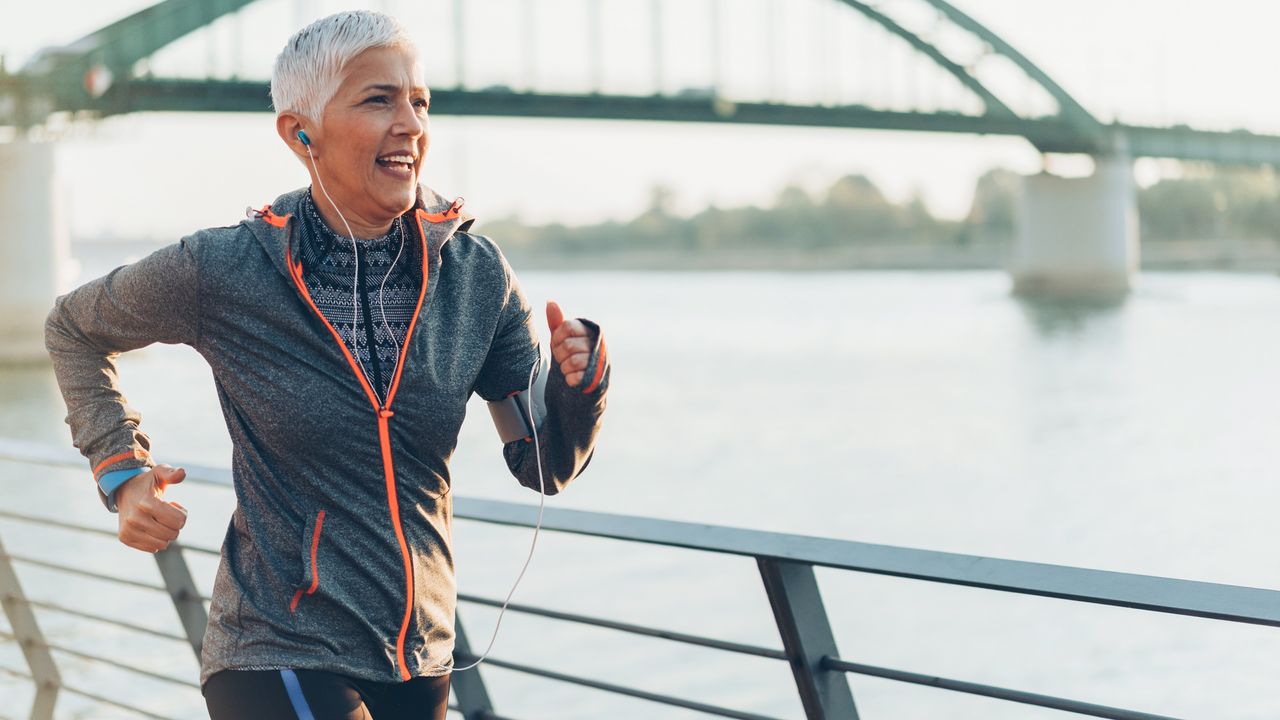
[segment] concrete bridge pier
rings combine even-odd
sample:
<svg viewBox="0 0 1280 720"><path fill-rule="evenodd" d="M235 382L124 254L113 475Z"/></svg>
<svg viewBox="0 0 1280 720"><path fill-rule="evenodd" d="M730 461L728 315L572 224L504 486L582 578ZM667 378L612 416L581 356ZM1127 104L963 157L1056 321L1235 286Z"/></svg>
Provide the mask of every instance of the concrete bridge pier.
<svg viewBox="0 0 1280 720"><path fill-rule="evenodd" d="M43 340L44 321L63 283L62 270L68 267L69 239L55 177L55 147L53 143L30 140L19 135L14 141L0 144L0 366L48 362Z"/></svg>
<svg viewBox="0 0 1280 720"><path fill-rule="evenodd" d="M1096 168L1092 176L1081 178L1064 178L1046 173L1024 177L1018 212L1016 245L1011 267L1014 293L1028 296L1080 298L1114 298L1128 293L1139 263L1139 246L1136 193L1131 159L1125 151L1095 157Z"/></svg>

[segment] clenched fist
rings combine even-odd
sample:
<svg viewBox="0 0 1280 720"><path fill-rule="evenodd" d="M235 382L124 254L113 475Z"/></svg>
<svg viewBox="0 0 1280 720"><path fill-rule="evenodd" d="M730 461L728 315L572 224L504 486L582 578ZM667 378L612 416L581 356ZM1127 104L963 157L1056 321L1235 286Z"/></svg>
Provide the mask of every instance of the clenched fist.
<svg viewBox="0 0 1280 720"><path fill-rule="evenodd" d="M115 492L119 523L119 538L126 546L153 553L166 549L184 527L187 517L187 509L175 501L165 501L163 497L166 486L181 482L185 477L185 469L175 469L168 465L159 465L151 470L131 478Z"/></svg>
<svg viewBox="0 0 1280 720"><path fill-rule="evenodd" d="M554 361L559 365L569 387L577 387L581 384L585 370L589 362L595 339L585 324L576 319L566 321L559 305L553 301L548 301L546 307L548 325L551 332L551 350Z"/></svg>

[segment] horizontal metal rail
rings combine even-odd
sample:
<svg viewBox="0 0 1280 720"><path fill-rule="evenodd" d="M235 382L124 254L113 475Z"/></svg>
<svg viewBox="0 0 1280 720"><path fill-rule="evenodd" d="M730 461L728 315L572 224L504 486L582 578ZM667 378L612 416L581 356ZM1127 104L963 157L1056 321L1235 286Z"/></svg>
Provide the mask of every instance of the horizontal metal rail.
<svg viewBox="0 0 1280 720"><path fill-rule="evenodd" d="M515 719L497 715L488 711L480 711L479 716L479 720L515 720ZM457 704L448 704L447 709L461 713L465 711Z"/></svg>
<svg viewBox="0 0 1280 720"><path fill-rule="evenodd" d="M109 705L135 714L140 716L157 720L179 720L165 715L160 715L78 687L59 682L56 686L58 690L68 692L102 704ZM0 673L34 681L36 680L32 674L4 666L0 666ZM0 716L0 718L7 718L7 716Z"/></svg>
<svg viewBox="0 0 1280 720"><path fill-rule="evenodd" d="M104 704L135 713L139 715L157 720L177 720L166 716L155 714L120 702L104 696L63 684L59 684L60 689ZM4 666L0 666L0 673L6 674L30 680L35 678L29 673Z"/></svg>
<svg viewBox="0 0 1280 720"><path fill-rule="evenodd" d="M828 656L824 658L822 663L825 668L931 687L1071 712L1079 714L1116 720L1178 720L1172 717L1122 709L1090 703L969 682L845 661Z"/></svg>
<svg viewBox="0 0 1280 720"><path fill-rule="evenodd" d="M137 707L129 705L102 695L81 689L76 687L63 684L60 689L76 695L134 713L143 717L150 718L154 720L179 720L169 716L161 715L147 711Z"/></svg>
<svg viewBox="0 0 1280 720"><path fill-rule="evenodd" d="M23 671L5 666L0 666L0 673L3 673L22 678L30 680L34 679L33 675L28 672Z"/></svg>
<svg viewBox="0 0 1280 720"><path fill-rule="evenodd" d="M1215 619L1280 627L1280 591L915 549L883 545L605 513L546 508L542 528L576 534L751 557L790 560L818 566L1008 592ZM495 524L534 527L537 507L527 504L459 497L455 501L455 517ZM69 450L0 438L0 459L81 468L84 458ZM229 470L184 464L190 481L219 486L230 486Z"/></svg>
<svg viewBox="0 0 1280 720"><path fill-rule="evenodd" d="M58 520L51 518L21 513L0 509L0 518L14 520L64 529L106 536L118 540L118 533L108 529ZM220 550L198 546L189 545L184 543L182 548L215 557L220 557Z"/></svg>
<svg viewBox="0 0 1280 720"><path fill-rule="evenodd" d="M167 589L161 585L123 578L85 570L62 564L21 555L8 553L4 556L9 559L27 564L54 570L71 574L133 587L167 593Z"/></svg>
<svg viewBox="0 0 1280 720"><path fill-rule="evenodd" d="M784 651L663 630L571 613L549 610L532 606L513 603L508 603L507 610L612 629L640 635L670 640L741 654L780 660L787 660ZM502 601L468 594L458 593L458 600L495 607L502 607Z"/></svg>
<svg viewBox="0 0 1280 720"><path fill-rule="evenodd" d="M526 665L488 657L484 662L489 665L495 666L559 681L683 708L723 717L735 718L739 720L778 720L767 716L743 712L702 703L686 700L672 696L644 691L567 674L545 670ZM474 662L478 657L460 654L457 659L464 663Z"/></svg>
<svg viewBox="0 0 1280 720"><path fill-rule="evenodd" d="M70 655L84 660L104 663L117 668L154 679L199 690L199 684L180 678L176 678L142 668L114 659L83 652L54 643L45 642L34 644L40 647ZM18 636L0 629L0 637L16 641Z"/></svg>
<svg viewBox="0 0 1280 720"><path fill-rule="evenodd" d="M865 573L1188 616L1280 627L1280 591L943 552L607 513L546 508L541 529L567 533L756 558L768 558ZM454 517L482 522L532 528L535 524L538 508L532 505L461 497L455 499Z"/></svg>
<svg viewBox="0 0 1280 720"><path fill-rule="evenodd" d="M81 618L116 627L154 636L159 638L178 641L184 643L189 640L185 637L177 634L154 629L109 617L81 611L46 601L23 598L14 598L15 602L25 603L33 607L37 607Z"/></svg>
<svg viewBox="0 0 1280 720"><path fill-rule="evenodd" d="M509 605L513 611L748 655L790 661L808 713L827 700L814 695L813 673L842 677L842 673L853 673L1116 720L1172 720L1163 716L994 686L846 661L837 657L834 644L814 653L823 638L809 635L816 627L811 620L777 604L808 603L826 623L811 568L819 567L1041 597L1280 628L1280 591L958 554L623 515L552 508L544 511L542 527L550 531L751 558L762 568L774 568L771 600L782 631L784 619L793 624L790 635L783 631L785 650L771 649L527 605ZM762 716L491 658L485 661L494 666L613 693L727 717L768 720ZM453 516L462 520L529 528L535 525L538 508L529 504L456 497ZM82 469L84 460L69 450L0 439L0 459ZM162 591L164 587L102 575L43 560L9 554L13 560L80 575ZM186 465L189 482L225 487L232 483L228 470ZM115 536L106 530L2 510L0 517ZM460 593L461 601L499 608L498 600ZM503 720L490 709L472 707L473 717ZM461 645L457 654L459 661L476 659ZM182 547L215 556L218 550ZM49 645L50 649L77 654L69 649ZM81 615L101 622L111 619Z"/></svg>
<svg viewBox="0 0 1280 720"><path fill-rule="evenodd" d="M114 659L79 651L54 643L45 643L44 646L53 651L60 652L80 659L107 664L115 668L160 681L185 687L192 689L199 690L201 686L196 682L170 676L143 668Z"/></svg>
<svg viewBox="0 0 1280 720"><path fill-rule="evenodd" d="M117 533L104 528L72 523L47 517L37 516L0 509L0 518L21 521L40 525L72 530L114 538L118 537Z"/></svg>
<svg viewBox="0 0 1280 720"><path fill-rule="evenodd" d="M87 461L78 452L65 448L10 438L0 438L0 462L5 460L30 464L79 470L87 472ZM182 462L182 466L187 472L184 483L223 487L231 487L232 472L227 469Z"/></svg>

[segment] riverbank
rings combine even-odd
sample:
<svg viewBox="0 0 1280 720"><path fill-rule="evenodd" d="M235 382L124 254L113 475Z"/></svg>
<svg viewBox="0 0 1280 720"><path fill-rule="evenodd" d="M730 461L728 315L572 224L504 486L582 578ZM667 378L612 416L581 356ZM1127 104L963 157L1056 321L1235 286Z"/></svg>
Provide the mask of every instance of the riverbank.
<svg viewBox="0 0 1280 720"><path fill-rule="evenodd" d="M672 271L744 270L753 271L909 270L915 271L998 270L1010 266L1013 253L1008 243L976 243L963 246L897 242L821 248L789 249L784 246L755 246L709 250L634 247L606 252L581 252L545 251L529 246L503 247L514 267L544 270L587 270L612 269ZM1280 243L1269 240L1184 240L1147 242L1141 246L1141 269L1156 271L1225 271L1259 273L1280 273Z"/></svg>
<svg viewBox="0 0 1280 720"><path fill-rule="evenodd" d="M789 248L783 243L771 246L728 246L710 250L635 246L605 251L575 252L517 243L506 243L496 237L514 268L532 270L546 270L763 271L898 270L919 271L1000 270L1011 263L1010 244L1003 242L980 242L967 245L899 242L872 243L820 248ZM1269 240L1230 240L1148 241L1141 246L1141 268L1147 271L1216 271L1280 273L1280 242ZM112 265L131 262L157 249L163 243L106 240L77 242L72 245L72 256L86 265Z"/></svg>

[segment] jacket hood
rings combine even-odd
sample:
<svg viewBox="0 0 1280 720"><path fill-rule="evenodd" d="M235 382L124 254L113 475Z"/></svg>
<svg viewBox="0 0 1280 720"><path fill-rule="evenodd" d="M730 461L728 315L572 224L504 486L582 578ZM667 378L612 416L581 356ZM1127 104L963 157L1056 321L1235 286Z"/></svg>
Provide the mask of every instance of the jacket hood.
<svg viewBox="0 0 1280 720"><path fill-rule="evenodd" d="M248 217L241 221L259 241L277 270L285 277L290 277L290 266L300 264L299 248L296 242L292 242L294 217L309 187L305 187L281 195L268 205L256 210L250 208L247 212ZM415 204L405 215L406 219L413 221L426 239L427 247L426 257L437 263L441 249L455 231L467 231L476 219L461 211L464 199L449 200L421 183L417 188Z"/></svg>

